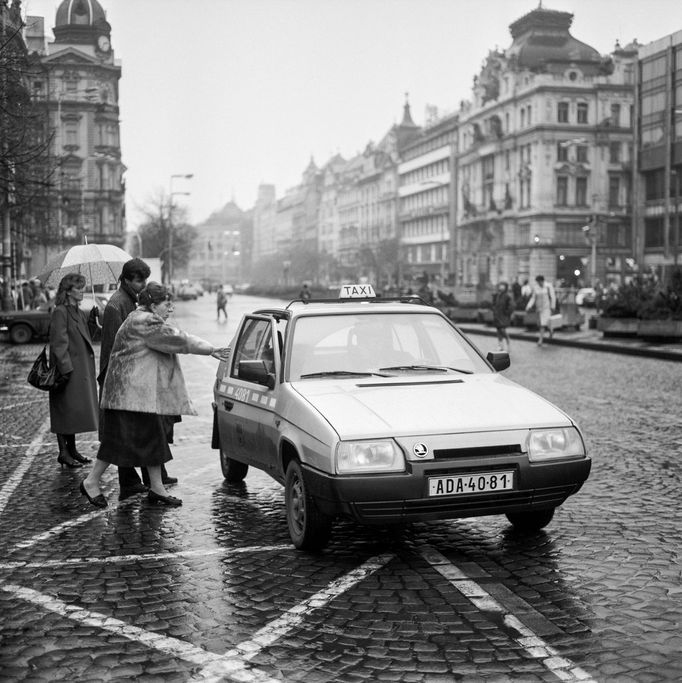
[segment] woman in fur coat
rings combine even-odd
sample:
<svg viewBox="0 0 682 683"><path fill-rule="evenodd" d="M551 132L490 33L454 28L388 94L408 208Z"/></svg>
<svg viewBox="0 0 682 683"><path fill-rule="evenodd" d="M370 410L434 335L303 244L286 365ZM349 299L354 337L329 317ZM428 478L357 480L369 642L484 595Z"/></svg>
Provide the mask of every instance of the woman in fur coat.
<svg viewBox="0 0 682 683"><path fill-rule="evenodd" d="M116 335L109 362L101 396L102 422L100 426L100 446L95 464L90 474L81 484L81 492L96 507L107 507L107 500L100 492L100 478L109 465L148 468L150 480L149 502L173 506L182 505L181 500L168 494L162 483L161 465L172 458L167 439L167 416L197 415L188 394L177 353L210 355L220 360L225 360L227 349L214 347L211 343L182 331L167 322L173 307L169 290L161 284L150 282L138 295L139 307L126 318Z"/></svg>

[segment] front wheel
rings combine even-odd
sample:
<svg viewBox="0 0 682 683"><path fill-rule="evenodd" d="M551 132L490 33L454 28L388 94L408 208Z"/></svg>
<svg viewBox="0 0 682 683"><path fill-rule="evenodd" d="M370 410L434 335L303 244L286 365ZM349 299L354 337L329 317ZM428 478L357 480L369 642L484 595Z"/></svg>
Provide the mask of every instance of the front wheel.
<svg viewBox="0 0 682 683"><path fill-rule="evenodd" d="M33 338L33 331L30 326L24 323L18 323L11 327L9 334L10 341L15 344L22 344L27 343Z"/></svg>
<svg viewBox="0 0 682 683"><path fill-rule="evenodd" d="M547 526L551 521L554 515L555 508L519 513L507 513L506 516L517 531L528 533L535 532Z"/></svg>
<svg viewBox="0 0 682 683"><path fill-rule="evenodd" d="M302 550L320 550L326 546L331 535L332 519L328 516L321 513L309 492L304 477L299 461L293 460L289 464L286 472L285 489L285 499L287 520L290 537L295 547Z"/></svg>
<svg viewBox="0 0 682 683"><path fill-rule="evenodd" d="M222 447L219 448L221 469L226 482L234 484L241 483L247 475L248 469L248 465L230 458Z"/></svg>

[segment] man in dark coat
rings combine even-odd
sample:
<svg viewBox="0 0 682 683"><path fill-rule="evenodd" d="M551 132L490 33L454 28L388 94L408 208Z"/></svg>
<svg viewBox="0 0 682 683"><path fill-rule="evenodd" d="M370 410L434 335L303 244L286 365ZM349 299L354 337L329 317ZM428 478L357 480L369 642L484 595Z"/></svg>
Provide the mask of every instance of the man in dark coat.
<svg viewBox="0 0 682 683"><path fill-rule="evenodd" d="M101 388L103 384L116 333L129 314L137 308L137 295L146 285L147 279L151 273L149 266L141 259L134 258L124 264L119 281L119 287L109 300L103 313L100 359L100 371L98 379ZM147 488L133 467L119 467L118 472L120 492L118 500L123 500L138 493L146 492ZM177 479L169 476L163 467L162 474L164 484L176 483ZM146 473L143 469L143 476L146 480Z"/></svg>

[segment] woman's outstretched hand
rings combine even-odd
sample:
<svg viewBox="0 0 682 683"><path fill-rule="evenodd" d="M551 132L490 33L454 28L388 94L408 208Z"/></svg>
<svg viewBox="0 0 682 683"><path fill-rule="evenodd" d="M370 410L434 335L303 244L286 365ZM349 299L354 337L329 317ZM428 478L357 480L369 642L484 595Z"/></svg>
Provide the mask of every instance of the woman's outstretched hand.
<svg viewBox="0 0 682 683"><path fill-rule="evenodd" d="M229 347L222 347L220 348L216 348L211 355L213 357L221 361L228 361L229 351L230 351Z"/></svg>

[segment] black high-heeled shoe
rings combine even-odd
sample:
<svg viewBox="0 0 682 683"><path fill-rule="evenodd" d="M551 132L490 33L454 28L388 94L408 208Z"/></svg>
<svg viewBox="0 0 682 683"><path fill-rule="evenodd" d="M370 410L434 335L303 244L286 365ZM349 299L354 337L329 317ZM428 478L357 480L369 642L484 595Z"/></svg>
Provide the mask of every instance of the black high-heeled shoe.
<svg viewBox="0 0 682 683"><path fill-rule="evenodd" d="M68 453L73 459L81 463L87 463L91 462L91 459L83 455L77 451L76 444L76 438L75 434L64 435L64 437Z"/></svg>
<svg viewBox="0 0 682 683"><path fill-rule="evenodd" d="M57 458L57 462L61 465L62 469L65 465L71 469L83 467L83 463L75 461L68 453L60 453Z"/></svg>
<svg viewBox="0 0 682 683"><path fill-rule="evenodd" d="M83 482L81 482L79 487L80 491L88 500L93 506L101 508L106 508L108 505L107 499L101 493L94 497L94 498L89 495L86 490Z"/></svg>
<svg viewBox="0 0 682 683"><path fill-rule="evenodd" d="M182 505L182 500L173 496L167 495L162 495L150 490L148 494L148 501L151 503L159 503L164 505L176 507Z"/></svg>
<svg viewBox="0 0 682 683"><path fill-rule="evenodd" d="M71 457L78 462L84 464L89 463L93 460L92 459L82 455L78 451L74 450L71 454Z"/></svg>

